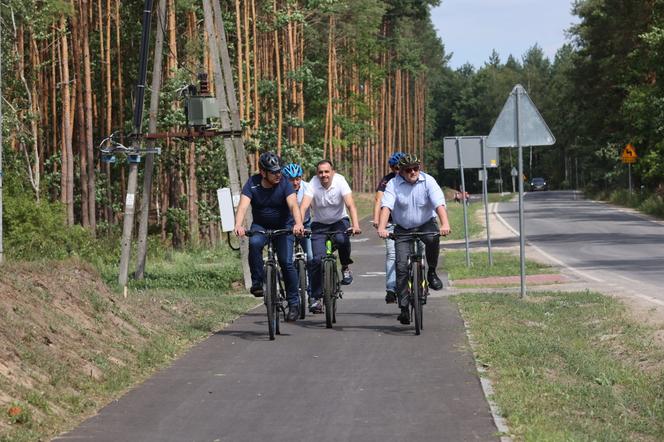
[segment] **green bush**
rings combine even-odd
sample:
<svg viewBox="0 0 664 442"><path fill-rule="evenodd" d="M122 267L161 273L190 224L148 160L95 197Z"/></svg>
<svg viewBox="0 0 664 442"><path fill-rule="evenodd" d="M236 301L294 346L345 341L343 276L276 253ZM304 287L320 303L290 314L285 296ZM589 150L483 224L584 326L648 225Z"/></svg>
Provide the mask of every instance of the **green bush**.
<svg viewBox="0 0 664 442"><path fill-rule="evenodd" d="M67 226L63 208L60 204L43 201L38 203L34 200L32 195L18 196L7 195L4 205L4 229L5 239L4 248L8 258L16 260L28 260L61 259L72 256L87 258L91 256L96 256L101 249L89 232L79 226Z"/></svg>
<svg viewBox="0 0 664 442"><path fill-rule="evenodd" d="M652 194L643 199L638 208L638 209L643 212L660 218L664 218L664 202L661 197L655 194Z"/></svg>

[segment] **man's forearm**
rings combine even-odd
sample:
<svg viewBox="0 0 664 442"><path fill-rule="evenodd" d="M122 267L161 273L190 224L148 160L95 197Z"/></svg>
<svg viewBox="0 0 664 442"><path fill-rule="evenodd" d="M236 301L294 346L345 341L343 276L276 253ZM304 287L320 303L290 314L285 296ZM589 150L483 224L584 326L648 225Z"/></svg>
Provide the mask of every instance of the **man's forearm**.
<svg viewBox="0 0 664 442"><path fill-rule="evenodd" d="M386 207L382 207L381 209L379 223L378 229L384 229L386 228L390 213L390 209Z"/></svg>
<svg viewBox="0 0 664 442"><path fill-rule="evenodd" d="M444 225L448 225L449 227L449 223L445 206L440 205L442 206L437 207L436 212L438 216L441 226Z"/></svg>
<svg viewBox="0 0 664 442"><path fill-rule="evenodd" d="M383 192L377 191L375 197L373 215L372 221L376 222L377 223L380 217L382 196Z"/></svg>

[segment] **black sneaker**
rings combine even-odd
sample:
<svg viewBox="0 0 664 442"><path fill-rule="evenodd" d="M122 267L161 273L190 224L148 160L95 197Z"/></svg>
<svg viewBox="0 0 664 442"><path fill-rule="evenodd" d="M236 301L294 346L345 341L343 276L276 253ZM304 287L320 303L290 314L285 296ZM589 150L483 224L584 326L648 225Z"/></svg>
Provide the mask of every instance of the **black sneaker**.
<svg viewBox="0 0 664 442"><path fill-rule="evenodd" d="M349 267L348 268L347 266L342 268L342 273L343 277L341 281L341 285L348 285L352 283L353 279L352 273Z"/></svg>
<svg viewBox="0 0 664 442"><path fill-rule="evenodd" d="M443 288L443 284L442 282L437 275L434 269L429 269L428 274L428 278L427 276L429 287L432 289L437 291L442 289Z"/></svg>
<svg viewBox="0 0 664 442"><path fill-rule="evenodd" d="M391 304L396 303L397 298L395 292L391 290L387 290L386 293L385 297L385 301L387 304Z"/></svg>
<svg viewBox="0 0 664 442"><path fill-rule="evenodd" d="M290 305L285 319L286 319L287 322L294 322L299 318L300 314L300 312L299 305Z"/></svg>
<svg viewBox="0 0 664 442"><path fill-rule="evenodd" d="M401 307L401 312L398 317L397 319L399 320L401 324L405 325L409 325L410 323L410 318L409 307Z"/></svg>
<svg viewBox="0 0 664 442"><path fill-rule="evenodd" d="M254 295L256 297L262 297L263 295L263 286L261 285L252 285L252 286L250 289L250 293Z"/></svg>

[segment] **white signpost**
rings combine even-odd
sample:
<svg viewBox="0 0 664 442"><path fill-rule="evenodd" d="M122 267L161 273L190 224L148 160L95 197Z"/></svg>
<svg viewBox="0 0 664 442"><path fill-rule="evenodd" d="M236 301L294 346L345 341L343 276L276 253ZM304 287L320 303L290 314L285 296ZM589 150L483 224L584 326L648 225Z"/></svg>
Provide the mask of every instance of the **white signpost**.
<svg viewBox="0 0 664 442"><path fill-rule="evenodd" d="M466 190L464 172L464 168L480 168L480 179L483 185L483 199L485 211L488 253L490 266L494 265L491 247L489 218L488 213L487 180L482 178L488 176L487 172L487 168L496 168L499 164L499 149L486 148L486 136L462 136L460 137L444 137L444 163L446 169L459 169L461 181L461 191L464 214L464 233L466 248L466 266L470 266L470 259L467 214L467 202L465 196Z"/></svg>
<svg viewBox="0 0 664 442"><path fill-rule="evenodd" d="M555 144L555 138L534 104L523 87L518 84L512 90L487 139L487 147L516 147L518 151L518 176L523 177L523 146L542 146ZM526 294L525 273L525 234L524 227L523 180L519 178L519 222L520 244L520 266L521 288L520 296L523 298Z"/></svg>

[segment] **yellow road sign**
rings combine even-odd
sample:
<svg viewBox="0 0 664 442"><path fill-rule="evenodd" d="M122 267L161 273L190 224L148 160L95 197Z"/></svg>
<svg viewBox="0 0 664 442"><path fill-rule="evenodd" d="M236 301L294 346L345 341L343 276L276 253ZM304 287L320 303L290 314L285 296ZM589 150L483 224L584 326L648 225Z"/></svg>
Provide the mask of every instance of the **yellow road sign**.
<svg viewBox="0 0 664 442"><path fill-rule="evenodd" d="M623 163L635 163L638 157L638 156L634 147L630 143L624 148L621 154L621 159Z"/></svg>

